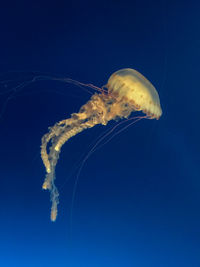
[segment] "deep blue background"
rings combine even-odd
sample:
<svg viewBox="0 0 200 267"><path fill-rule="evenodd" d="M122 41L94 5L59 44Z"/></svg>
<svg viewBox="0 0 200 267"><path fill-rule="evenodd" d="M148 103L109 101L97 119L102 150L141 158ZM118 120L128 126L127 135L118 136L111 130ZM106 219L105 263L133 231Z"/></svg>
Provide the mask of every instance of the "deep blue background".
<svg viewBox="0 0 200 267"><path fill-rule="evenodd" d="M199 88L200 66L200 23L199 16L200 4L196 1L108 1L69 1L8 1L5 5L1 4L0 29L0 88L1 92L0 105L7 103L0 118L0 235L0 266L28 267L75 266L134 266L138 267L161 266L200 266L200 175L199 155L200 145L199 138L200 92ZM8 91L34 75L48 73L91 83L100 86L106 84L108 78L114 71L125 67L134 68L144 74L156 87L160 96L163 114L160 120L143 120L129 128L92 155L83 168L79 179L73 211L72 227L70 227L70 211L73 185L77 175L73 172L81 155L88 151L89 146L107 127L98 126L74 137L63 148L57 168L57 178L56 183L60 192L60 201L57 221L53 224L49 219L50 206L49 194L41 189L45 172L40 156L40 139L54 123L68 117L89 99L90 95L75 86L53 81L45 81L32 83L16 93L13 98L9 99L13 91Z"/></svg>

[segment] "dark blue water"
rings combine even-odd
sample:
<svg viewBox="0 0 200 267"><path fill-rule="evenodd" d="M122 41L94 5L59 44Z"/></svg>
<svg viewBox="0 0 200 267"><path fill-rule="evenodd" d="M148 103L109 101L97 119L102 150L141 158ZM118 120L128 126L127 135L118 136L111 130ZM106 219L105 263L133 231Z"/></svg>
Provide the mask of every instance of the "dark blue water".
<svg viewBox="0 0 200 267"><path fill-rule="evenodd" d="M0 27L1 31L0 52L0 105L1 109L0 126L0 215L0 266L40 267L89 266L166 267L170 266L193 267L200 266L200 208L199 121L200 29L199 12L200 4L196 1L103 1L51 1L41 3L40 1L9 1L1 6ZM138 70L152 82L159 93L163 114L159 121L153 120L142 120L118 135L91 156L86 163L79 176L73 208L73 218L70 214L72 195L79 161L99 135L115 123L105 126L97 126L78 135L64 145L56 170L56 183L60 192L60 203L58 207L58 217L55 223L50 222L50 208L49 193L41 189L45 174L45 170L40 157L41 137L48 131L48 127L78 111L80 107L90 98L90 94L81 89L69 84L48 80L33 82L20 89L17 85L38 75L48 75L52 77L67 77L83 82L103 86L113 72L126 67Z"/></svg>

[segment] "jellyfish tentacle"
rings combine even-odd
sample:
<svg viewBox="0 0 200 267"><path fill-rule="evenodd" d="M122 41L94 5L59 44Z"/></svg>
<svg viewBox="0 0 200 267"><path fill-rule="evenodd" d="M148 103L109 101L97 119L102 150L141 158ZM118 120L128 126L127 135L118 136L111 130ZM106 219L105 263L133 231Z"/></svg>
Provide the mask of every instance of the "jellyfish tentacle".
<svg viewBox="0 0 200 267"><path fill-rule="evenodd" d="M53 127L49 127L49 133L45 134L42 138L41 151L41 157L43 161L43 163L46 169L46 172L49 173L51 172L51 168L49 160L49 156L47 152L47 146L51 139L52 140L55 136L59 136L62 129L61 127L58 127L57 122Z"/></svg>
<svg viewBox="0 0 200 267"><path fill-rule="evenodd" d="M56 220L57 212L58 198L59 194L57 189L54 183L55 179L55 169L59 156L62 146L71 138L86 129L91 128L98 124L106 125L109 119L106 119L108 110L108 105L109 100L100 94L95 94L85 105L81 107L80 111L71 115L71 118L57 122L54 126L49 128L49 133L45 134L42 139L41 151L41 155L44 165L46 169L46 176L42 188L50 191L52 204L51 211L51 220L54 221ZM47 151L47 147L50 141L52 144L49 149L49 154Z"/></svg>

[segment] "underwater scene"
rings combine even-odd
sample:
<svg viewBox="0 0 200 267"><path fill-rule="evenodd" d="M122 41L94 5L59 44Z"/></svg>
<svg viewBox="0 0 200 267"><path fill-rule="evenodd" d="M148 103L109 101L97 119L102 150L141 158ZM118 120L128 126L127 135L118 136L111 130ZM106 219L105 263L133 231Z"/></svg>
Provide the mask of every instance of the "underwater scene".
<svg viewBox="0 0 200 267"><path fill-rule="evenodd" d="M173 1L169 0L153 1L141 0L127 1L115 0L89 1L74 0L58 1L6 1L1 7L0 78L0 204L1 217L0 266L5 267L160 267L200 267L200 129L200 92L199 88L200 66L200 24L199 15L200 3L196 1Z"/></svg>

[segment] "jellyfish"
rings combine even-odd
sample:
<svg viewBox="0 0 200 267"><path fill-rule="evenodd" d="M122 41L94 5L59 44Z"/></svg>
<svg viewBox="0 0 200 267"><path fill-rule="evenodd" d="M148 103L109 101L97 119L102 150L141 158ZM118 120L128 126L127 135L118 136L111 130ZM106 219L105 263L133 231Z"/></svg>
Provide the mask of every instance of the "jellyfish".
<svg viewBox="0 0 200 267"><path fill-rule="evenodd" d="M67 82L72 82L78 85L83 85L91 87L97 91L92 95L90 100L84 105L80 109L78 113L73 113L70 118L65 119L58 122L52 127L49 128L49 132L42 137L41 152L41 157L46 170L46 176L42 187L46 190L49 190L52 204L51 209L51 220L55 222L57 215L57 206L59 202L59 194L56 186L55 185L55 169L62 147L69 139L85 130L93 127L98 124L106 125L112 120L127 119L133 111L140 111L144 113L148 119L159 119L162 114L162 110L160 104L159 96L155 88L144 76L134 69L126 68L117 71L110 76L106 85L101 88L99 88L93 85L83 84L77 81L67 79Z"/></svg>

